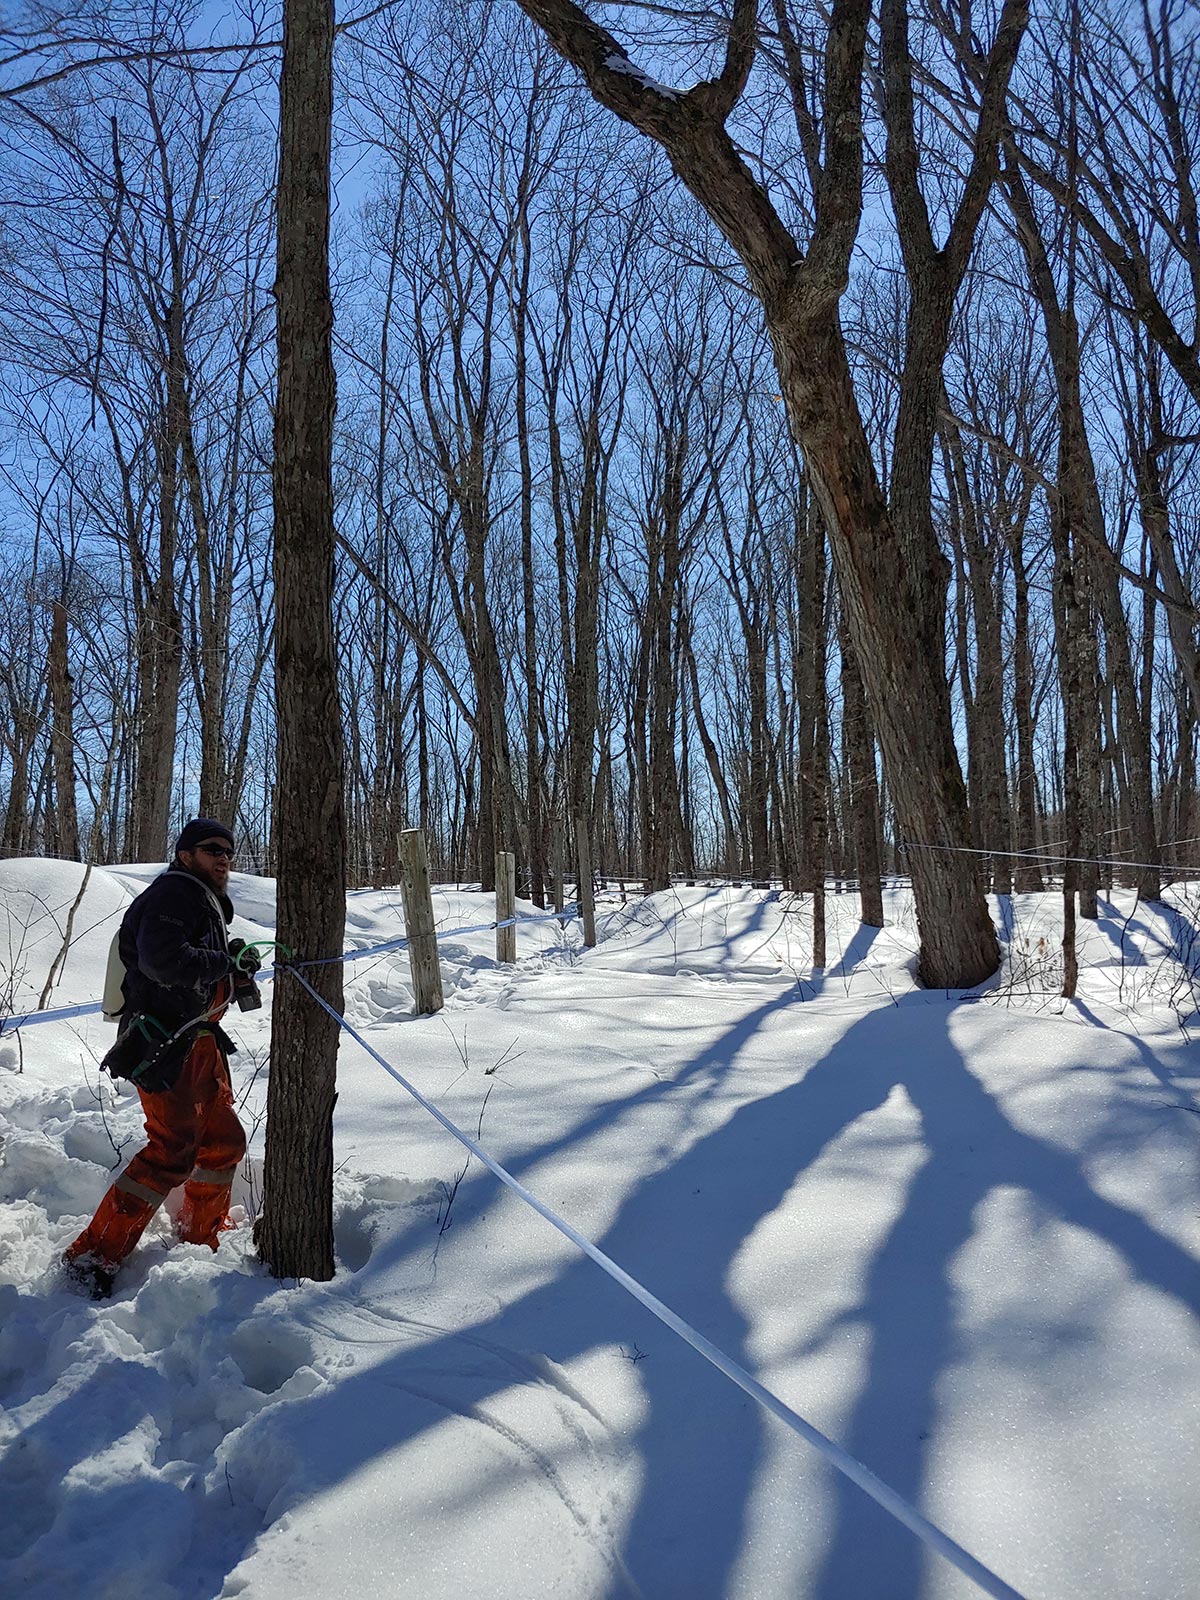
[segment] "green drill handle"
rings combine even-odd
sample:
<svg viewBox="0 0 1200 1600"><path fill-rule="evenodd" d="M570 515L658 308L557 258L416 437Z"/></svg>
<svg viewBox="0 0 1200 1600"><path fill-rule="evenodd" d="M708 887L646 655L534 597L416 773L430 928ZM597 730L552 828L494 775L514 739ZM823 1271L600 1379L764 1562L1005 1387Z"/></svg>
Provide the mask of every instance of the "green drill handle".
<svg viewBox="0 0 1200 1600"><path fill-rule="evenodd" d="M283 952L285 960L292 960L292 951L280 941L264 940L246 941L235 959L235 966L241 971L247 970L242 966L241 959L246 950L262 951L269 949L277 949Z"/></svg>

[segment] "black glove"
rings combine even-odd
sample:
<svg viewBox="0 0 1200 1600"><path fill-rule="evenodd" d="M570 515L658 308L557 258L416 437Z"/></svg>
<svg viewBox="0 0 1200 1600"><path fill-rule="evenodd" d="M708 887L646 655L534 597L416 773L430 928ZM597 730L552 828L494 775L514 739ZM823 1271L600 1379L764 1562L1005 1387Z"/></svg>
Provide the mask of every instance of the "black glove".
<svg viewBox="0 0 1200 1600"><path fill-rule="evenodd" d="M236 974L243 978L252 978L262 967L262 959L257 949L240 937L236 937L229 941L229 952L232 958Z"/></svg>

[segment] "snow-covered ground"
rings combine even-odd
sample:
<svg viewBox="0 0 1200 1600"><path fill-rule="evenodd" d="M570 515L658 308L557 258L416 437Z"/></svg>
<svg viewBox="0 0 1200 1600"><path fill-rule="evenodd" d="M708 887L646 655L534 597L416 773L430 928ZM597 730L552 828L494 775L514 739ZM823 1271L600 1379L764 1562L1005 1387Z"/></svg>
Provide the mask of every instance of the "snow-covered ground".
<svg viewBox="0 0 1200 1600"><path fill-rule="evenodd" d="M893 890L886 931L861 929L853 895L830 897L830 968L811 972L806 909L762 890L700 887L604 907L597 950L543 922L520 929L518 967L497 968L487 932L443 942L444 1013L414 1020L403 952L348 967L347 1014L368 1040L516 1176L804 1416L843 1444L1027 1597L1183 1600L1198 1593L1200 1480L1198 1056L1179 1022L1194 1010L1188 967L1196 919L1183 902L1152 910L1121 894L1083 934L1081 1001L1054 999L1059 908L1051 895L996 906L1008 953L1002 979L982 998L918 991L911 898ZM342 1045L336 1125L338 1277L330 1284L276 1284L255 1263L248 1225L229 1233L218 1254L172 1242L169 1215L156 1220L104 1305L64 1289L56 1262L141 1134L136 1102L96 1075L112 1026L86 1017L0 1037L0 1595L45 1600L345 1597L702 1600L944 1600L977 1592L685 1345L463 1151L352 1041ZM36 1006L83 874L67 863L0 864L0 1009ZM49 1006L98 998L111 930L154 867L93 870ZM234 1017L236 1084L254 1140L235 1195L248 1216L260 1201L269 1011ZM397 891L351 894L347 942L363 949L403 931ZM274 884L235 876L236 933L271 937ZM481 894L439 892L436 910L446 930L487 920L493 907Z"/></svg>

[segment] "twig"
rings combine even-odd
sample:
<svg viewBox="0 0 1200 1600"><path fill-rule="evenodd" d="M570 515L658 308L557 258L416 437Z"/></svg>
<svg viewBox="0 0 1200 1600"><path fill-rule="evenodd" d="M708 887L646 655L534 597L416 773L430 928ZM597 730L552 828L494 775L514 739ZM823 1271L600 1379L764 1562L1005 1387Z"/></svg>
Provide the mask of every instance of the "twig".
<svg viewBox="0 0 1200 1600"><path fill-rule="evenodd" d="M57 977L65 964L65 960L70 948L75 915L86 893L92 870L92 864L89 860L86 866L79 890L69 910L61 947L51 964L47 978L38 1002L38 1011L45 1008Z"/></svg>

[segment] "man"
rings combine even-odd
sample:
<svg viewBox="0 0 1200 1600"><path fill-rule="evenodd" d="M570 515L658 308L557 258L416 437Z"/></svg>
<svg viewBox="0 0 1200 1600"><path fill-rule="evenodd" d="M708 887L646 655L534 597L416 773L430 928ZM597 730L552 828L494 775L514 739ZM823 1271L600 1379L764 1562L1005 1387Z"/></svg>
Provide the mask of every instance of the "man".
<svg viewBox="0 0 1200 1600"><path fill-rule="evenodd" d="M246 1149L246 1138L236 1114L220 1030L212 1031L232 997L235 970L252 973L258 966L257 954L241 940L228 941L226 930L234 912L227 888L235 847L231 830L211 817L190 820L178 837L173 863L127 909L117 938L123 967L124 1018L145 1014L171 1030L200 1018L175 1081L139 1089L148 1141L109 1189L90 1224L62 1257L70 1278L98 1299L110 1295L115 1273L169 1193L180 1184L187 1184L176 1228L182 1240L216 1247L227 1218L232 1179Z"/></svg>

